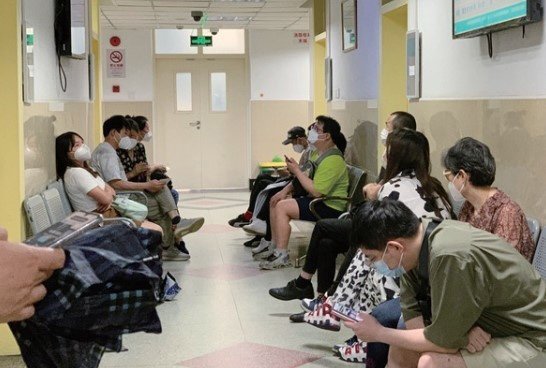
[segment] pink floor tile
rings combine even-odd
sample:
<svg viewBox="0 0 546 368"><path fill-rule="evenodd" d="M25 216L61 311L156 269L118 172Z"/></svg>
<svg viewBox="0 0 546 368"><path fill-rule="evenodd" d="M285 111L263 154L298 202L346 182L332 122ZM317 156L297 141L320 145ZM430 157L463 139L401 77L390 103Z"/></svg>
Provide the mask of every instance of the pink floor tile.
<svg viewBox="0 0 546 368"><path fill-rule="evenodd" d="M213 234L218 234L236 231L238 231L238 229L230 226L229 225L219 224L205 224L199 231L200 233Z"/></svg>
<svg viewBox="0 0 546 368"><path fill-rule="evenodd" d="M260 368L293 368L310 363L322 357L302 352L253 343L244 342L203 356L180 362L178 365L190 368Z"/></svg>
<svg viewBox="0 0 546 368"><path fill-rule="evenodd" d="M231 265L227 264L225 265L221 265L203 268L185 270L183 274L211 279L215 279L227 281L238 280L246 278L253 277L263 274L264 271L261 271L256 268L244 267L245 266Z"/></svg>

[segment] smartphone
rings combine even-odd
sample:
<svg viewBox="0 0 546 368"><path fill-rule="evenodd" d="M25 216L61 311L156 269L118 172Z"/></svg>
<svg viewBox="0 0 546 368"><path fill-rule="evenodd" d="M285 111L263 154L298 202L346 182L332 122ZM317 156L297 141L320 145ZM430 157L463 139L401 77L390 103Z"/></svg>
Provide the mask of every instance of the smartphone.
<svg viewBox="0 0 546 368"><path fill-rule="evenodd" d="M81 234L85 231L98 226L102 223L103 219L100 214L76 211L61 221L38 233L24 241L25 244L43 247L59 248L68 244L68 242Z"/></svg>
<svg viewBox="0 0 546 368"><path fill-rule="evenodd" d="M360 317L359 318L359 313L354 310L339 303L334 303L333 309L332 309L331 313L341 319L353 322L360 322L362 321Z"/></svg>

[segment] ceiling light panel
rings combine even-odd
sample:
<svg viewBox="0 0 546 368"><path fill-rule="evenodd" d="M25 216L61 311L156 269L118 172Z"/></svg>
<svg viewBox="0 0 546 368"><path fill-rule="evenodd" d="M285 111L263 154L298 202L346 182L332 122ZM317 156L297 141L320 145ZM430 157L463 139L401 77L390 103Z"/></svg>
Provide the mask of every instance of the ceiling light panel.
<svg viewBox="0 0 546 368"><path fill-rule="evenodd" d="M104 27L127 28L161 28L181 26L188 27L195 27L199 24L193 20L190 14L192 10L201 10L209 16L205 26L212 26L223 28L272 29L300 29L305 30L309 28L310 16L310 9L300 7L309 1L305 0L154 0L100 0L102 17L101 22ZM130 24L132 19L134 24Z"/></svg>

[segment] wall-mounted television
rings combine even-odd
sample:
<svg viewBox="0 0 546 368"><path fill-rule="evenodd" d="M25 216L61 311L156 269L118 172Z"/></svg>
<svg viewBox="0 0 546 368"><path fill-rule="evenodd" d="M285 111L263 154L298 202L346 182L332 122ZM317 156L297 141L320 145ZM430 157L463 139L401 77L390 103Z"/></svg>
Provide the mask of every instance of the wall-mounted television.
<svg viewBox="0 0 546 368"><path fill-rule="evenodd" d="M76 58L86 59L88 47L87 43L88 35L87 28L88 14L88 7L87 0L55 0L55 19L54 21L56 49L59 56L66 56Z"/></svg>
<svg viewBox="0 0 546 368"><path fill-rule="evenodd" d="M542 17L542 0L452 0L453 12L453 38L465 38L483 35L509 28L521 26L529 23L541 21Z"/></svg>

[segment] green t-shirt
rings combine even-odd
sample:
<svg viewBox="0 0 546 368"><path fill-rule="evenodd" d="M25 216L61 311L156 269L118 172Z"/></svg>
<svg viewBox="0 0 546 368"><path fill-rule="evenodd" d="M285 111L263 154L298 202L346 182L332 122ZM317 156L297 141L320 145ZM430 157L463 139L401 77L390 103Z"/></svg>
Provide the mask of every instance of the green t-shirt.
<svg viewBox="0 0 546 368"><path fill-rule="evenodd" d="M426 338L437 345L445 348L458 349L465 347L468 343L467 333L475 325L479 326L494 337L516 336L527 339L541 348L546 348L546 284L535 269L512 245L492 234L472 227L466 223L445 219L431 234L429 240L429 281L431 292L432 316L430 325L426 327L424 333ZM404 319L408 320L421 315L414 296L419 289L418 272L414 269L402 278L401 302Z"/></svg>
<svg viewBox="0 0 546 368"><path fill-rule="evenodd" d="M315 189L323 195L330 196L348 197L349 179L345 161L342 156L336 154L326 157L319 165L313 177L313 182ZM324 203L330 207L343 212L346 208L347 202L342 200L328 200Z"/></svg>

